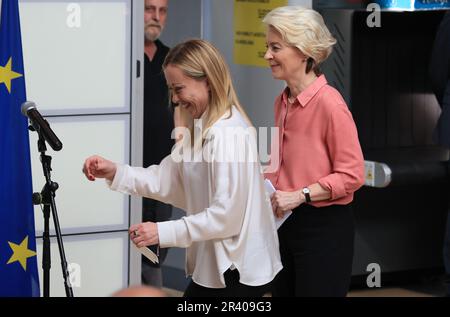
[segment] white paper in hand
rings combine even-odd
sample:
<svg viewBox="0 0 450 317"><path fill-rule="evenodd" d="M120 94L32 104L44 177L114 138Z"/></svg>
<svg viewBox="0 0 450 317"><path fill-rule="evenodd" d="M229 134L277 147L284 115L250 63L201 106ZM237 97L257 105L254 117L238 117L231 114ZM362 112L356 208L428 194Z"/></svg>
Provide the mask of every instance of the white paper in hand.
<svg viewBox="0 0 450 317"><path fill-rule="evenodd" d="M159 260L157 255L147 247L143 247L139 248L136 247L139 251L140 252L152 262L155 263L159 263Z"/></svg>
<svg viewBox="0 0 450 317"><path fill-rule="evenodd" d="M279 229L280 227L292 213L292 211L290 210L285 212L282 218L275 217L276 228ZM266 179L265 180L265 184L266 190L270 197L274 192L275 194L276 190L270 180Z"/></svg>

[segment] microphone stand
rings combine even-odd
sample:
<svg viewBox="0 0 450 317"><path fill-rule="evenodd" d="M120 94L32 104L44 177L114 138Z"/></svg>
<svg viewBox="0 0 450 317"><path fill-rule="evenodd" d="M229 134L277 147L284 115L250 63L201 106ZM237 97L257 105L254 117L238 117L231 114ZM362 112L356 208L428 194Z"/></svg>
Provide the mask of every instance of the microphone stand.
<svg viewBox="0 0 450 317"><path fill-rule="evenodd" d="M44 137L41 132L30 126L29 129L33 131L37 131L39 136L38 143L38 149L41 154L40 158L46 182L41 192L42 193L33 193L33 201L34 205L43 205L44 222L43 243L43 255L42 262L44 287L43 292L44 297L50 297L50 270L51 266L50 243L49 225L50 211L51 209L54 222L55 231L58 244L61 261L62 270L66 295L68 297L73 297L73 291L69 279L69 275L67 263L65 255L62 237L58 218L55 200L55 195L56 191L59 187L59 185L51 180L51 163L52 157L45 154L47 150Z"/></svg>

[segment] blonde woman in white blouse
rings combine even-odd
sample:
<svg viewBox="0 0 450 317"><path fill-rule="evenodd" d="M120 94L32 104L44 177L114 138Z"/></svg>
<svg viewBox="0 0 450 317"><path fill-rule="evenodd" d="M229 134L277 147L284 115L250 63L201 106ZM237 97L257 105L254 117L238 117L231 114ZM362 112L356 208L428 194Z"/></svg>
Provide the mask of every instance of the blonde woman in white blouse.
<svg viewBox="0 0 450 317"><path fill-rule="evenodd" d="M177 247L187 248L186 259L186 273L193 278L185 293L186 297L205 296L231 296L252 297L264 295L267 286L282 268L279 255L277 234L269 198L266 193L260 165L255 152L256 136L251 132L251 125L236 96L228 68L219 52L208 42L201 40L190 40L175 47L170 51L163 66L172 101L197 121L196 126L201 128L200 141L196 142L199 134L184 138L184 148L176 149L158 165L144 169L114 163L98 156L89 157L84 164L84 173L89 180L93 181L97 178L105 178L113 190L129 194L144 196L170 204L186 211L187 216L179 220L154 223L141 223L130 227L130 237L138 247L160 244L160 248ZM185 146L193 140L195 145ZM191 132L197 131L191 126Z"/></svg>

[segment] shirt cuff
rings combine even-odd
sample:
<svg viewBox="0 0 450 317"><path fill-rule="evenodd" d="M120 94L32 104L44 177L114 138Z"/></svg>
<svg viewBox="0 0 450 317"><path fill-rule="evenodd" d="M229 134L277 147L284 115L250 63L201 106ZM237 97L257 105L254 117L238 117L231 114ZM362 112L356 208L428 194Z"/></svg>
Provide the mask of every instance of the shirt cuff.
<svg viewBox="0 0 450 317"><path fill-rule="evenodd" d="M344 183L342 180L341 176L338 174L332 174L319 180L318 182L322 187L327 189L329 190L331 194L331 198L330 199L331 201L336 200L343 197L347 195L347 194Z"/></svg>
<svg viewBox="0 0 450 317"><path fill-rule="evenodd" d="M159 243L161 248L175 247L180 246L184 246L186 241L179 241L183 240L182 237L186 231L186 225L183 219L178 220L169 221L161 222L156 223L158 227Z"/></svg>
<svg viewBox="0 0 450 317"><path fill-rule="evenodd" d="M112 181L105 179L106 182L108 186L111 190L117 191L125 175L125 166L120 164L116 164L116 171L114 179Z"/></svg>

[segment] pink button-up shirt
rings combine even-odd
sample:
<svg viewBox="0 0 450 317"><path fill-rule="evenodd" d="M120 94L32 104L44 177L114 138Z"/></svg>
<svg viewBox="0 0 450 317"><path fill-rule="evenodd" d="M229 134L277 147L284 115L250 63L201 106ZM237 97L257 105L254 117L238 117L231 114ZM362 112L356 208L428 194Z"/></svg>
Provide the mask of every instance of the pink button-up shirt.
<svg viewBox="0 0 450 317"><path fill-rule="evenodd" d="M289 88L285 89L275 102L275 124L280 130L280 142L279 152L280 166L276 172L265 175L273 184L277 190L286 191L295 191L307 186L317 183L331 192L331 200L312 202L311 205L318 207L336 204L343 205L350 203L353 199L353 193L364 184L364 161L358 138L356 127L351 114L344 100L338 91L327 84L326 77L322 75L303 91L297 98L293 104L289 105L287 99Z"/></svg>

